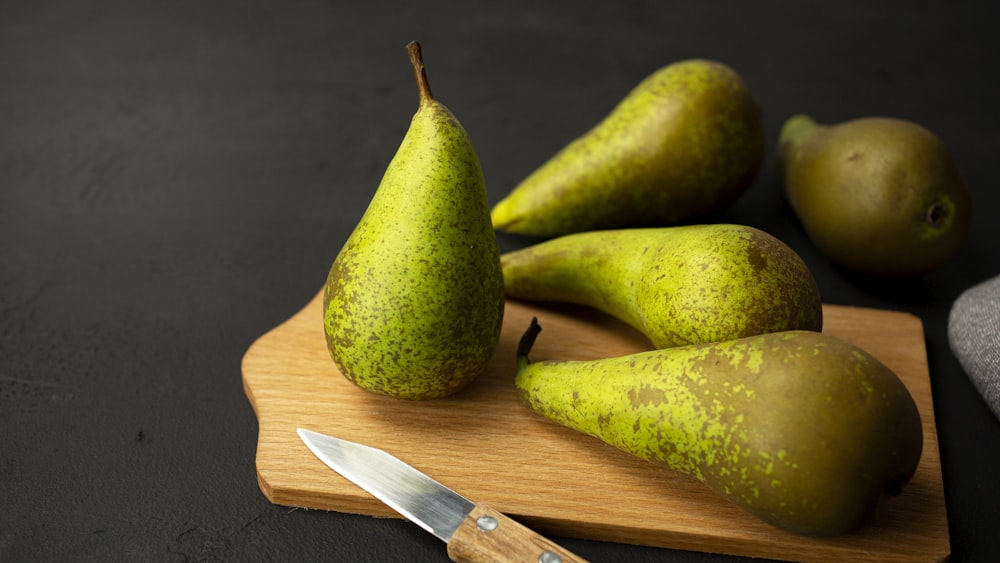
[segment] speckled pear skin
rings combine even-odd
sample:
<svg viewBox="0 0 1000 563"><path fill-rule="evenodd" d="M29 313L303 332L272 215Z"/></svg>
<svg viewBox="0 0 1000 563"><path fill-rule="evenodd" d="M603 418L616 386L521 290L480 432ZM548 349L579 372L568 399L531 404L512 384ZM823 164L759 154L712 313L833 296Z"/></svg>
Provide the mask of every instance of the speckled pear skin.
<svg viewBox="0 0 1000 563"><path fill-rule="evenodd" d="M535 412L555 422L594 437L635 456L693 476L760 519L789 532L810 536L838 536L864 525L883 496L899 494L915 472L922 452L923 434L921 419L912 397L896 375L876 359L850 343L813 331L790 331L589 361L527 361L527 352L534 338L528 329L519 351L516 385L521 398Z"/></svg>
<svg viewBox="0 0 1000 563"><path fill-rule="evenodd" d="M755 177L763 161L766 143L759 108L742 78L728 66L711 60L695 59L673 63L650 75L632 90L597 126L573 141L525 179L491 210L494 226L500 231L545 237L599 229L667 225L726 208L742 195Z"/></svg>
<svg viewBox="0 0 1000 563"><path fill-rule="evenodd" d="M779 138L778 155L784 179L785 196L811 240L832 261L853 271L884 277L916 276L940 266L958 251L971 223L971 197L964 182L941 140L926 128L905 120L880 117L861 118L831 125L818 124L808 115L791 116L784 124Z"/></svg>
<svg viewBox="0 0 1000 563"><path fill-rule="evenodd" d="M421 400L446 396L458 391L480 374L493 355L499 340L504 308L503 281L495 232L491 225L485 185L478 158L467 132L446 107L432 98L426 84L418 45L409 47L421 88L421 104L363 217L334 260L324 287L324 323L327 345L335 364L348 380L373 393L402 399Z"/></svg>
<svg viewBox="0 0 1000 563"><path fill-rule="evenodd" d="M733 339L762 333L798 329L820 331L822 327L822 300L815 278L797 253L774 236L753 227L729 224L707 224L685 226L595 231L566 235L501 255L506 294L513 298L538 301L558 301L589 306L619 318L647 336L657 348Z"/></svg>

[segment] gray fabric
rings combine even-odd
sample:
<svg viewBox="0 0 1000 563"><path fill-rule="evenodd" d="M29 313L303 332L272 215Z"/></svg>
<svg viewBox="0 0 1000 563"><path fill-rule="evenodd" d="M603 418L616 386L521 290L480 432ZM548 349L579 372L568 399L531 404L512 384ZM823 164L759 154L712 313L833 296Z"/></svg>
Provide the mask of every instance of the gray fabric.
<svg viewBox="0 0 1000 563"><path fill-rule="evenodd" d="M1000 418L1000 276L986 280L964 291L955 301L950 312L948 328L948 336L951 349L971 380L997 417Z"/></svg>

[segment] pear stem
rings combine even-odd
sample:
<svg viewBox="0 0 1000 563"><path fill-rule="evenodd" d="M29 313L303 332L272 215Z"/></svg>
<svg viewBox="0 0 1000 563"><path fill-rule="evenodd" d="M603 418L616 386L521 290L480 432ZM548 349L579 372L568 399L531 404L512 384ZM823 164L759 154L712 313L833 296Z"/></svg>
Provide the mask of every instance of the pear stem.
<svg viewBox="0 0 1000 563"><path fill-rule="evenodd" d="M413 67L419 92L421 104L431 101L433 98L427 78L420 45L418 41L412 41L407 44L407 49L411 63Z"/></svg>
<svg viewBox="0 0 1000 563"><path fill-rule="evenodd" d="M541 331L541 327L537 321L537 317L533 317L528 328L522 336L520 340L516 351L517 357L517 364L519 369L527 366L530 362L528 358L528 354L533 346L537 336Z"/></svg>

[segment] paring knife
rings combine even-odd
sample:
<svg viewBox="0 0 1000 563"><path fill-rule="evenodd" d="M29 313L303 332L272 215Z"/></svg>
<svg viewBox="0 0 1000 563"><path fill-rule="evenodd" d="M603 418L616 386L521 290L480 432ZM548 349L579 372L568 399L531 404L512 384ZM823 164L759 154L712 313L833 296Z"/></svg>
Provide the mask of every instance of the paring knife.
<svg viewBox="0 0 1000 563"><path fill-rule="evenodd" d="M407 518L447 543L447 553L454 562L475 562L496 561L554 563L582 562L586 561L497 511L467 499L395 457L382 450L299 428L297 433L309 449L330 468L371 494Z"/></svg>

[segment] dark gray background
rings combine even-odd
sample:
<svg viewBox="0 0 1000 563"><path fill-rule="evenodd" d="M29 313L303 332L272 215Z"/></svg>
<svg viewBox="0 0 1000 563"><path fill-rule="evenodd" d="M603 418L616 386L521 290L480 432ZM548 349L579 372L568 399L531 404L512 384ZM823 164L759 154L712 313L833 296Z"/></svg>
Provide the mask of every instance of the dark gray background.
<svg viewBox="0 0 1000 563"><path fill-rule="evenodd" d="M421 40L434 92L463 122L479 150L492 203L560 147L598 121L641 79L660 66L689 57L711 57L733 66L747 80L764 111L770 154L752 188L722 219L758 226L787 241L812 267L826 302L909 311L925 322L954 561L984 561L1000 557L1000 427L950 353L945 332L949 306L963 289L1000 273L996 150L1000 143L996 70L998 11L994 2L596 2L505 2L489 7L470 2L359 3L286 0L112 1L4 0L0 10L0 561L444 561L444 546L410 523L272 506L258 490L254 466L257 421L241 387L240 359L253 340L293 314L316 293L334 256L360 216L410 121L418 100L404 46L412 38ZM884 114L918 121L942 136L974 194L976 219L957 259L925 277L904 282L873 282L832 267L810 244L781 198L773 149L782 120L801 111L827 122ZM565 545L593 561L729 560L718 556L567 539ZM499 235L503 251L526 244L521 238Z"/></svg>

